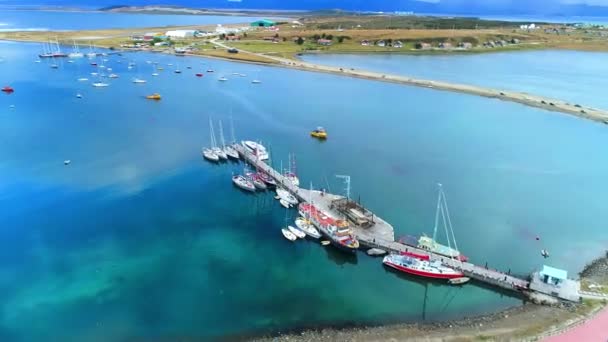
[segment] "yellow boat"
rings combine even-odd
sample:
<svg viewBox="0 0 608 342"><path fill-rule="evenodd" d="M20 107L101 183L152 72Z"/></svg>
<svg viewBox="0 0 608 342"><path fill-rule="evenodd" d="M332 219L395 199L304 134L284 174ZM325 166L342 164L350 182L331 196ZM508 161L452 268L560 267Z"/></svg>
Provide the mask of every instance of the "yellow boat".
<svg viewBox="0 0 608 342"><path fill-rule="evenodd" d="M327 133L323 127L318 127L318 128L310 132L310 135L313 137L321 139L326 139L327 137Z"/></svg>
<svg viewBox="0 0 608 342"><path fill-rule="evenodd" d="M161 95L157 93L154 93L154 94L146 96L147 99L158 100L162 99L161 98Z"/></svg>

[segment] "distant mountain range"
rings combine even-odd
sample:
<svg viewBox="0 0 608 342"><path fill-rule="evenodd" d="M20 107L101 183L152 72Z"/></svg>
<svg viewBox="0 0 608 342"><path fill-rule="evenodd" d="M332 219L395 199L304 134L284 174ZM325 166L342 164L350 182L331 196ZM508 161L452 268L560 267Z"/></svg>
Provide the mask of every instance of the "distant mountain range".
<svg viewBox="0 0 608 342"><path fill-rule="evenodd" d="M301 0L297 1L281 0L162 0L163 7L170 6L184 7L197 9L201 8L210 9L252 9L299 10L340 9L352 11L411 11L418 13L467 15L500 15L504 16L519 15L567 16L608 16L608 6L603 6L587 4L588 0L581 0L576 4L571 0L566 3L562 0L413 0ZM140 6L151 5L149 0L122 0L123 4L117 4L116 0L4 0L0 0L0 6L5 7L30 7L42 6L81 7L91 9L97 9L101 8L108 10L126 6Z"/></svg>

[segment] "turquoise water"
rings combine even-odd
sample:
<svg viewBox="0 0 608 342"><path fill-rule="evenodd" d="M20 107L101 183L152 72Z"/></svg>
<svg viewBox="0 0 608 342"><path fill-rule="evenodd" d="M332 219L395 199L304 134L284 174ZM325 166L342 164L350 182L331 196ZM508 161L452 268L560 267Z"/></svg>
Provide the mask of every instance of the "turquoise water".
<svg viewBox="0 0 608 342"><path fill-rule="evenodd" d="M599 95L605 86L608 75L607 53L550 50L525 51L479 54L447 55L315 55L310 54L302 56L303 60L324 64L358 68L422 78L448 81L537 94L591 106L608 109L608 98Z"/></svg>
<svg viewBox="0 0 608 342"><path fill-rule="evenodd" d="M573 276L584 263L603 252L608 241L605 227L608 159L602 148L608 141L606 126L568 116L484 98L336 76L204 59L137 53L125 54L122 64L116 55L106 64L122 77L103 90L75 81L93 70L85 60L51 69L47 62L33 63L38 45L1 42L0 82L13 85L16 92L0 96L0 273L0 341L105 341L126 338L226 338L332 325L373 324L398 321L433 321L484 313L519 304L520 300L471 284L459 289L396 274L383 268L380 261L360 253L354 259L312 242L289 243L279 234L286 215L271 194L246 195L232 187L230 175L243 169L239 164L212 165L202 160L199 149L209 141L208 117L228 123L232 111L238 138L258 138L271 148L276 165L291 152L296 153L301 183L343 191L334 174L351 174L353 195L395 226L396 235L429 233L433 224L437 181L444 184L460 249L476 263L524 274L542 265L541 247L551 252L548 264L568 269ZM319 124L327 128L331 138L324 144L310 138L307 131ZM147 60L160 62L166 69L155 79ZM142 96L156 91L164 95L161 102L146 101ZM217 72L198 79L193 73L212 67ZM137 75L149 81L139 86L129 81ZM184 73L175 75L167 63L178 64ZM257 86L249 83L254 74L264 82ZM134 70L126 70L128 60L138 63ZM247 73L248 77L235 79L231 72ZM225 74L229 82L216 81Z"/></svg>
<svg viewBox="0 0 608 342"><path fill-rule="evenodd" d="M47 30L76 30L122 28L139 27L154 27L184 25L206 25L248 23L262 18L251 16L183 15L136 14L98 12L85 12L38 11L22 10L12 10L0 9L0 31Z"/></svg>

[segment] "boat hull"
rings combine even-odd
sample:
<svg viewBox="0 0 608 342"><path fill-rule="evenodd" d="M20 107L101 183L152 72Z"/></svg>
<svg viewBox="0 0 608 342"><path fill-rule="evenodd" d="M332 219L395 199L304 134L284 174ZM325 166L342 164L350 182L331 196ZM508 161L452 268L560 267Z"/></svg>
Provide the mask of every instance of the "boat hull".
<svg viewBox="0 0 608 342"><path fill-rule="evenodd" d="M389 261L383 261L383 264L387 266L402 272L422 277L426 278L439 279L452 279L464 277L464 274L460 273L441 274L439 273L426 272L409 268L399 265L393 263Z"/></svg>

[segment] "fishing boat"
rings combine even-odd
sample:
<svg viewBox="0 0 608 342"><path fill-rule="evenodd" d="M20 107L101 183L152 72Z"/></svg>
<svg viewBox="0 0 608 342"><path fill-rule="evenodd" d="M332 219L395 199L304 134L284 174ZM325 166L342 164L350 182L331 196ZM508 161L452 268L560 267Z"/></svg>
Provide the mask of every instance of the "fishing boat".
<svg viewBox="0 0 608 342"><path fill-rule="evenodd" d="M305 234L315 239L320 239L321 235L317 229L310 222L304 218L300 217L298 217L295 221L296 227L303 231Z"/></svg>
<svg viewBox="0 0 608 342"><path fill-rule="evenodd" d="M262 144L254 142L255 141L242 141L241 143L244 148L250 153L254 155L258 159L264 161L262 160L267 160L269 159L269 155L265 148Z"/></svg>
<svg viewBox="0 0 608 342"><path fill-rule="evenodd" d="M133 77L132 82L138 84L143 84L147 82L146 80L138 78L134 78Z"/></svg>
<svg viewBox="0 0 608 342"><path fill-rule="evenodd" d="M417 247L422 249L454 259L463 262L465 262L469 259L460 252L457 247L453 229L449 215L449 211L447 205L447 200L441 184L437 186L439 187L435 222L433 233L433 237L430 237L423 234L418 240ZM440 218L443 224L446 235L448 246L443 245L437 242L437 234ZM454 248L451 247L452 243L454 244Z"/></svg>
<svg viewBox="0 0 608 342"><path fill-rule="evenodd" d="M299 187L300 183L299 179L296 174L296 166L295 155L291 154L288 155L289 159L289 169L284 173L284 177L285 177L287 181L291 182L294 186Z"/></svg>
<svg viewBox="0 0 608 342"><path fill-rule="evenodd" d="M161 100L161 95L159 93L156 93L146 96L147 99L156 100Z"/></svg>
<svg viewBox="0 0 608 342"><path fill-rule="evenodd" d="M1 91L5 93L12 93L14 92L14 88L10 87L11 86L6 86L2 88Z"/></svg>
<svg viewBox="0 0 608 342"><path fill-rule="evenodd" d="M285 208L287 209L292 207L292 205L290 203L283 199L279 199L279 203Z"/></svg>
<svg viewBox="0 0 608 342"><path fill-rule="evenodd" d="M251 192L255 192L256 190L255 185L250 181L248 179L241 175L236 175L232 177L232 179L233 183L238 187L243 190Z"/></svg>
<svg viewBox="0 0 608 342"><path fill-rule="evenodd" d="M445 266L439 260L433 261L427 261L404 255L391 254L383 258L383 264L387 266L403 272L427 278L440 279L451 279L464 277L463 273L452 268Z"/></svg>
<svg viewBox="0 0 608 342"><path fill-rule="evenodd" d="M294 227L290 226L288 226L289 231L291 232L299 238L302 239L306 237L306 234L302 231Z"/></svg>
<svg viewBox="0 0 608 342"><path fill-rule="evenodd" d="M278 196L282 199L293 205L297 205L299 202L295 196L294 196L288 191L278 186L275 190Z"/></svg>
<svg viewBox="0 0 608 342"><path fill-rule="evenodd" d="M353 233L347 221L335 219L320 210L311 203L301 203L298 208L301 216L305 217L325 236L330 240L333 246L342 251L349 253L355 253L360 246L359 242Z"/></svg>
<svg viewBox="0 0 608 342"><path fill-rule="evenodd" d="M313 137L320 139L325 139L327 138L327 134L326 130L322 127L316 127L318 128L310 132L310 135Z"/></svg>
<svg viewBox="0 0 608 342"><path fill-rule="evenodd" d="M91 85L94 87L108 87L109 85L108 83L100 82L96 82Z"/></svg>
<svg viewBox="0 0 608 342"><path fill-rule="evenodd" d="M214 162L218 162L219 160L219 158L212 150L205 148L202 150L203 157L208 160Z"/></svg>
<svg viewBox="0 0 608 342"><path fill-rule="evenodd" d="M297 236L296 236L287 229L283 228L281 231L283 235L286 239L290 241L294 241L297 240Z"/></svg>

